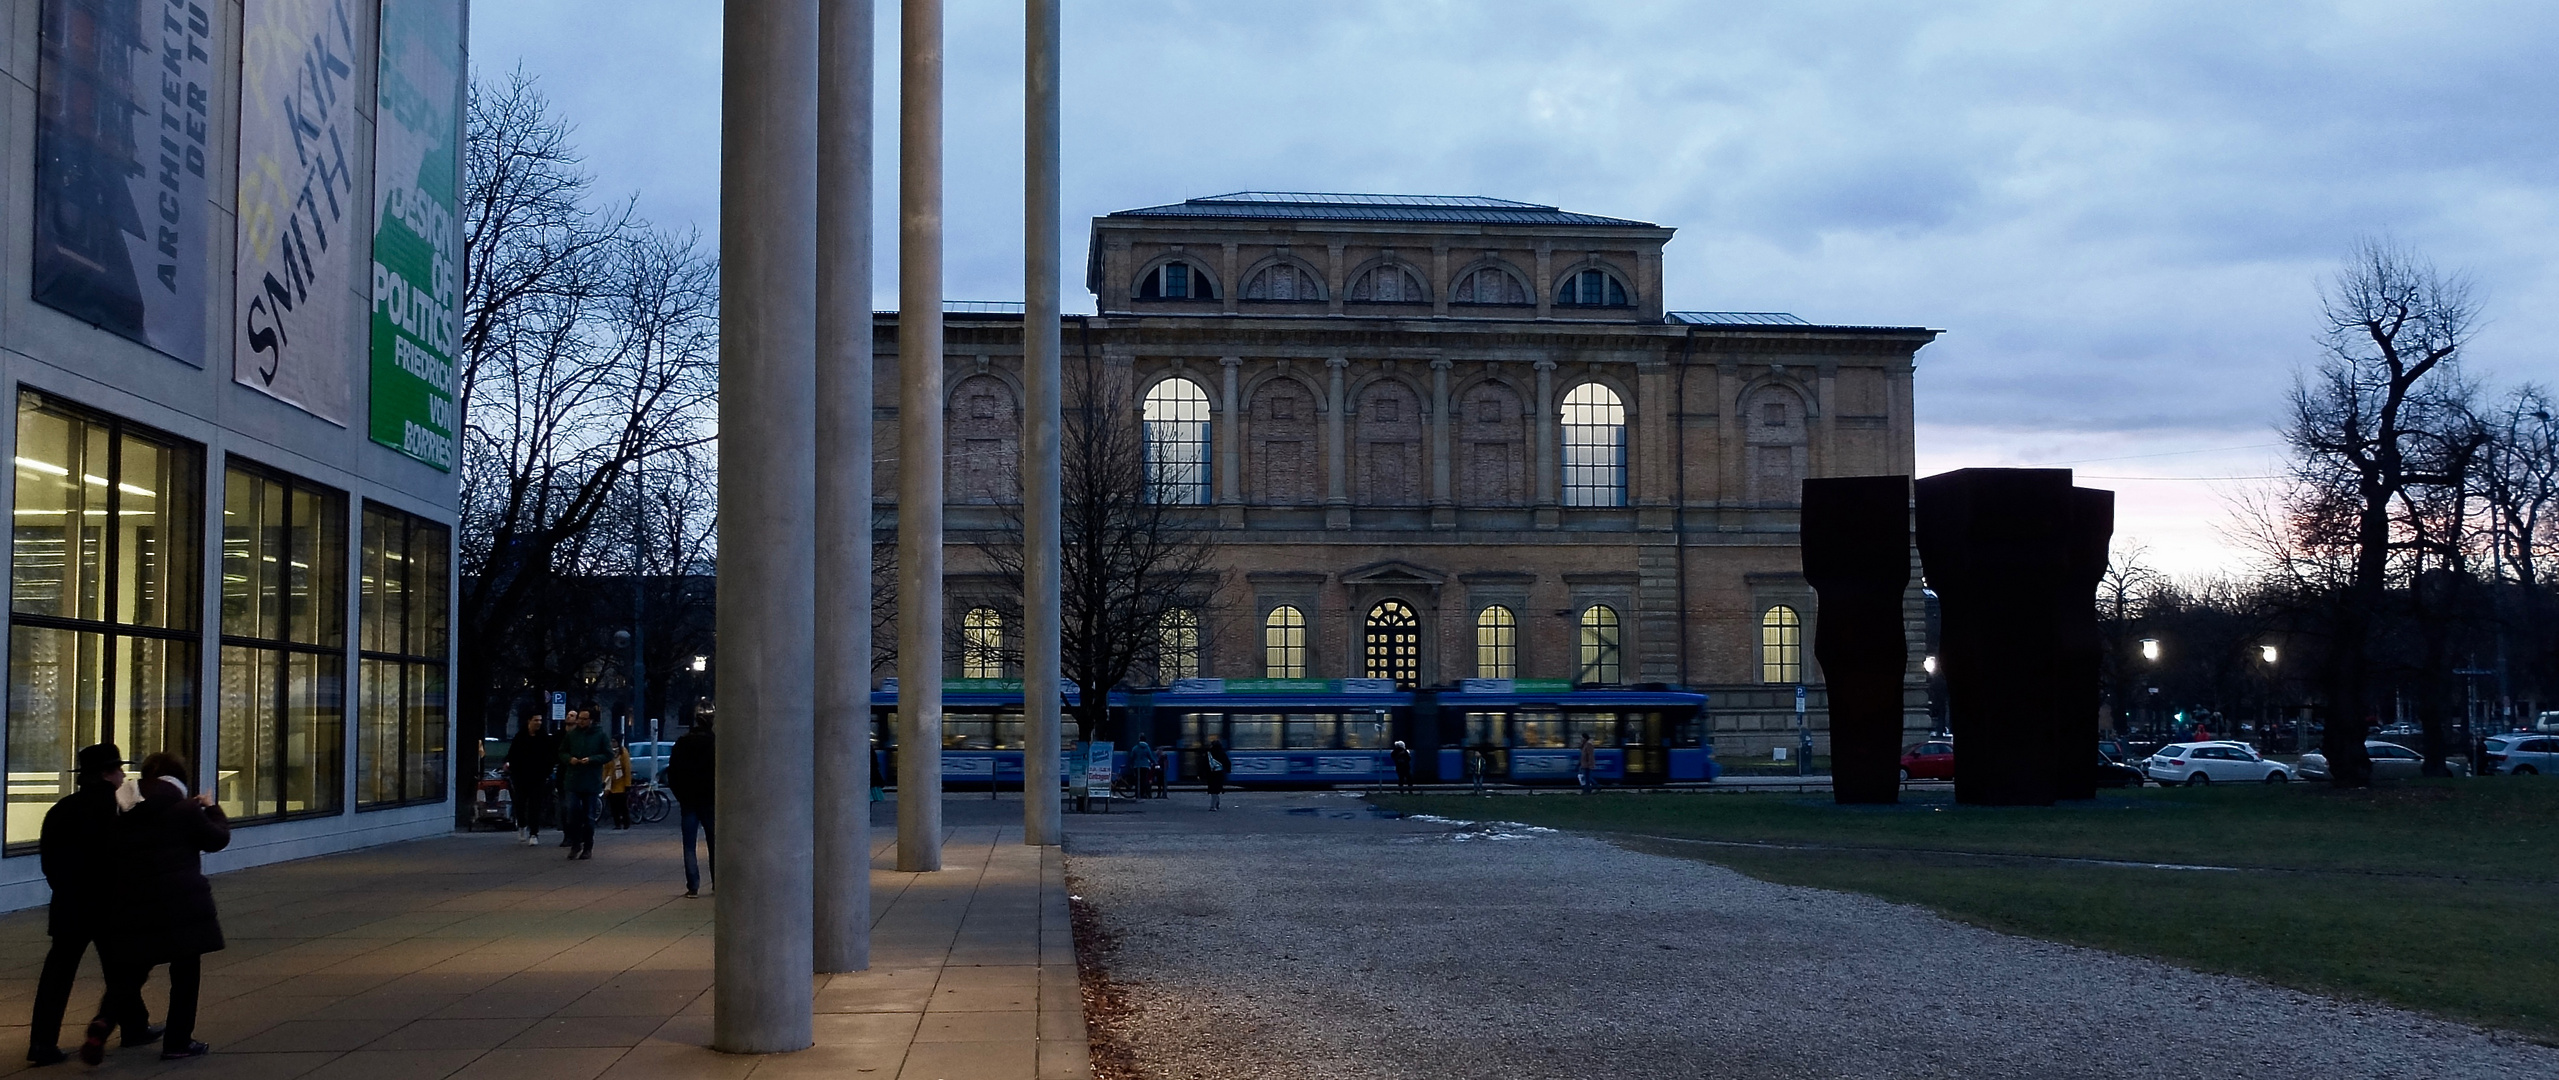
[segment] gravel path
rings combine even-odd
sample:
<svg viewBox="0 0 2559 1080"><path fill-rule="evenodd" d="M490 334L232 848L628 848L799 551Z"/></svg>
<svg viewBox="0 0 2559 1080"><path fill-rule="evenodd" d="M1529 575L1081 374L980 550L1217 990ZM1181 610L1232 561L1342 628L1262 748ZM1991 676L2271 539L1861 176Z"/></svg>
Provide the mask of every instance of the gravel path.
<svg viewBox="0 0 2559 1080"><path fill-rule="evenodd" d="M1115 1030L1153 1080L1206 1078L1975 1077L2559 1077L2559 1050L2398 1010L2345 1003L2113 954L2002 935L1862 896L1763 883L1710 864L1640 853L1565 834L1372 819L1347 799L1274 795L1229 797L1230 811L1214 816L1178 808L1070 822L1069 875L1120 943L1108 964L1131 1009Z"/></svg>

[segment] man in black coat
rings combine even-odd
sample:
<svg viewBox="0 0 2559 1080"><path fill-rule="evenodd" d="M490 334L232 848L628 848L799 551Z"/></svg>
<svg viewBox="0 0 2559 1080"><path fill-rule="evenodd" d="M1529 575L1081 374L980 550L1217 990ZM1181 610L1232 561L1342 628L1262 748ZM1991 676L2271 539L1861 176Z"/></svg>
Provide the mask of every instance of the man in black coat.
<svg viewBox="0 0 2559 1080"><path fill-rule="evenodd" d="M700 875L695 846L697 831L712 863L712 878L716 882L716 855L713 837L714 799L716 784L716 749L710 719L702 716L672 747L664 773L664 781L679 805L687 899L699 896Z"/></svg>
<svg viewBox="0 0 2559 1080"><path fill-rule="evenodd" d="M176 753L158 752L145 758L139 790L142 798L118 820L114 894L111 901L115 963L109 965L109 996L128 995L138 1004L140 987L153 965L169 966L170 1000L161 1058L169 1060L202 1056L210 1048L192 1038L200 991L202 954L225 948L211 884L201 870L201 854L225 849L231 836L227 817L209 796L192 794L187 781L193 770ZM103 1018L92 1024L82 1059L96 1065L105 1032Z"/></svg>
<svg viewBox="0 0 2559 1080"><path fill-rule="evenodd" d="M537 714L524 716L519 733L511 743L503 766L512 796L513 811L519 826L519 843L528 846L539 844L539 829L554 798L555 790L553 779L559 766L560 743L557 736L545 732L542 718Z"/></svg>
<svg viewBox="0 0 2559 1080"><path fill-rule="evenodd" d="M81 961L92 943L98 943L102 968L113 963L105 937L110 929L109 905L115 886L115 831L121 811L116 796L125 779L121 750L113 743L104 743L80 749L75 757L77 788L47 811L40 835L40 863L52 893L47 924L53 942L40 976L30 1024L28 1060L38 1065L59 1063L69 1056L58 1045L60 1027ZM100 1016L123 1026L126 1045L142 1045L160 1034L148 1027L147 1014L137 992L129 1001L102 1001Z"/></svg>

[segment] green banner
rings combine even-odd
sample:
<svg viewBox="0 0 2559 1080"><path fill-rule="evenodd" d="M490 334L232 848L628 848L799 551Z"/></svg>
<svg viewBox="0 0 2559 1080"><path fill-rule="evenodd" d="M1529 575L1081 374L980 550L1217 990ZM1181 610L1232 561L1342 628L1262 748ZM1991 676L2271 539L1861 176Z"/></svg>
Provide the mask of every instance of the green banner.
<svg viewBox="0 0 2559 1080"><path fill-rule="evenodd" d="M1227 693L1324 693L1338 691L1339 685L1335 680L1313 679L1228 679L1223 682Z"/></svg>
<svg viewBox="0 0 2559 1080"><path fill-rule="evenodd" d="M462 32L465 0L382 0L379 57L370 359L370 435L373 440L447 472L455 465L457 417L456 356L460 329L462 145L466 86Z"/></svg>

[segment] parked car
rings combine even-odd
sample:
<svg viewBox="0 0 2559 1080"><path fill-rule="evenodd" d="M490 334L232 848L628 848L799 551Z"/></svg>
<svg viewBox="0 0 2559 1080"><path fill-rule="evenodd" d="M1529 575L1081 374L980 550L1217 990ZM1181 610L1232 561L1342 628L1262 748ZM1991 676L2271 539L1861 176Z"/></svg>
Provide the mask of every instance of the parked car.
<svg viewBox="0 0 2559 1080"><path fill-rule="evenodd" d="M2105 788L2142 787L2144 782L2144 774L2140 769L2108 757L2101 751L2095 763L2096 775L2096 786Z"/></svg>
<svg viewBox="0 0 2559 1080"><path fill-rule="evenodd" d="M2423 756L2416 751L2399 744L2369 739L2364 745L2372 764L2372 775L2375 780L2416 778L2422 775ZM2314 750L2300 756L2296 768L2304 780L2326 780L2332 778L2324 752ZM2448 761L2448 765L2455 775L2468 775L2468 770L2462 762Z"/></svg>
<svg viewBox="0 0 2559 1080"><path fill-rule="evenodd" d="M2246 743L2227 741L2171 744L2160 748L2149 757L2146 770L2148 778L2163 785L2178 783L2199 785L2215 782L2250 782L2283 783L2294 779L2293 767L2265 759Z"/></svg>
<svg viewBox="0 0 2559 1080"><path fill-rule="evenodd" d="M1930 740L1907 748L1901 759L1901 777L1903 781L1918 780L1952 780L1954 776L1954 749L1950 740Z"/></svg>
<svg viewBox="0 0 2559 1080"><path fill-rule="evenodd" d="M2492 736L2485 739L2484 771L2488 774L2523 775L2559 774L2559 737L2524 733Z"/></svg>

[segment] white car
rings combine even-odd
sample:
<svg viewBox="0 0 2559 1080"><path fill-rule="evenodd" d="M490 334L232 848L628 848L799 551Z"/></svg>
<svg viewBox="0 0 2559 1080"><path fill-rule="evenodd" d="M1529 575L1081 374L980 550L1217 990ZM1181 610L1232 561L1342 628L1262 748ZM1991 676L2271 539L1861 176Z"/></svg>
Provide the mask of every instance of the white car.
<svg viewBox="0 0 2559 1080"><path fill-rule="evenodd" d="M2163 785L2176 784L2200 785L2215 782L2249 782L2284 783L2294 779L2291 766L2265 759L2245 742L2213 742L2169 744L2153 752L2147 760L2145 772L2152 781Z"/></svg>
<svg viewBox="0 0 2559 1080"><path fill-rule="evenodd" d="M2559 775L2559 736L2520 733L2492 736L2485 739L2487 771L2492 774L2519 775Z"/></svg>

